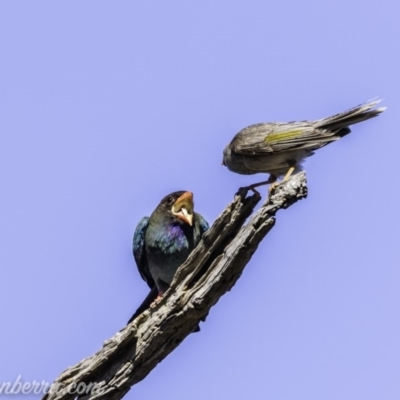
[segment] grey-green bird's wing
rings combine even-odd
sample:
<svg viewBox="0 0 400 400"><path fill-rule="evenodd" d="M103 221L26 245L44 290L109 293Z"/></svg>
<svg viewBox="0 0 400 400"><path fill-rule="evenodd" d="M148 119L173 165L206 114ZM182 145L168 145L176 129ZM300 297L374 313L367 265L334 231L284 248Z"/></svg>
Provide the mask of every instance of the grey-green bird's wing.
<svg viewBox="0 0 400 400"><path fill-rule="evenodd" d="M236 154L245 155L263 155L294 150L307 149L315 149L340 138L335 136L335 132L325 129L318 128L311 122L303 121L305 122L279 123L264 123L252 125L239 132L234 138L231 144L231 148Z"/></svg>
<svg viewBox="0 0 400 400"><path fill-rule="evenodd" d="M376 117L385 110L385 107L375 108L381 100L373 100L328 117L314 121L307 121L283 123L264 123L252 125L242 130L236 135L231 143L231 148L236 154L243 155L263 155L294 150L315 150L350 133L349 126Z"/></svg>
<svg viewBox="0 0 400 400"><path fill-rule="evenodd" d="M148 227L149 221L149 217L143 217L139 222L135 230L133 238L133 243L132 248L135 261L137 265L138 270L141 276L151 289L155 287L155 282L151 275L148 264L146 255L145 246L145 235Z"/></svg>

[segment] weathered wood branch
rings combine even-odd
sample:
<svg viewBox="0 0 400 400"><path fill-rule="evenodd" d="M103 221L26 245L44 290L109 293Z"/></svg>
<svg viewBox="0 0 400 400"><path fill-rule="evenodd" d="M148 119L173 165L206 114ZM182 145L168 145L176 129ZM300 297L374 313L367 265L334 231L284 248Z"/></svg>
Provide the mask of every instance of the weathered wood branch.
<svg viewBox="0 0 400 400"><path fill-rule="evenodd" d="M306 178L304 173L300 173L279 185L267 199L264 205L245 223L262 197L256 192L249 197L246 190L240 190L232 201L217 219L185 263L179 268L170 288L156 307L143 313L131 323L104 343L103 348L96 353L63 372L55 381L50 391L44 396L43 400L64 400L78 398L92 400L96 399L119 400L129 391L131 386L144 379L149 372L181 343L198 325L207 315L211 307L228 291L233 287L262 240L274 225L276 212L307 196Z"/></svg>

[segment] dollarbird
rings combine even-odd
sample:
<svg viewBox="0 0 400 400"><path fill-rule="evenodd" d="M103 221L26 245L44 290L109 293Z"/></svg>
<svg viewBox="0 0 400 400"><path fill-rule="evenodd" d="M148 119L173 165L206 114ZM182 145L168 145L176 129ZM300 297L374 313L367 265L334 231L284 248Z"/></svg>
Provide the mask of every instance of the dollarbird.
<svg viewBox="0 0 400 400"><path fill-rule="evenodd" d="M136 227L133 239L133 253L140 275L150 288L150 292L128 322L133 321L137 316L150 307L153 302L161 298L170 285L177 270L185 261L191 252L197 245L205 231L209 228L207 221L199 214L194 212L193 193L186 191L176 191L164 197L153 212L150 217L143 217Z"/></svg>
<svg viewBox="0 0 400 400"><path fill-rule="evenodd" d="M275 182L278 177L284 176L284 180L288 179L293 172L301 170L301 164L305 158L313 155L315 151L330 143L340 139L351 132L349 126L377 116L384 111L386 107L374 108L381 100L374 100L329 117L313 121L308 121L281 123L261 123L249 126L240 131L226 147L223 152L223 164L230 170L237 173L247 175L259 173L270 173L268 180L248 186L251 188Z"/></svg>

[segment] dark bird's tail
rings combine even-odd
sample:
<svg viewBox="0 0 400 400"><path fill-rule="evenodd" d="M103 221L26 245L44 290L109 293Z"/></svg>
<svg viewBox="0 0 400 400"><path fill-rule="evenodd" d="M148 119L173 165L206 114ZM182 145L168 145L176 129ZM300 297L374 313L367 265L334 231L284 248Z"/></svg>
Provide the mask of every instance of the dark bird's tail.
<svg viewBox="0 0 400 400"><path fill-rule="evenodd" d="M326 129L330 131L336 131L335 136L342 137L351 132L349 126L375 117L384 111L386 107L375 108L380 101L381 100L374 100L367 103L362 104L353 108L337 114L330 117L315 121L315 127L317 128Z"/></svg>
<svg viewBox="0 0 400 400"><path fill-rule="evenodd" d="M157 298L158 294L158 290L156 286L154 286L138 308L129 320L127 324L129 324L138 316L150 307L151 303Z"/></svg>

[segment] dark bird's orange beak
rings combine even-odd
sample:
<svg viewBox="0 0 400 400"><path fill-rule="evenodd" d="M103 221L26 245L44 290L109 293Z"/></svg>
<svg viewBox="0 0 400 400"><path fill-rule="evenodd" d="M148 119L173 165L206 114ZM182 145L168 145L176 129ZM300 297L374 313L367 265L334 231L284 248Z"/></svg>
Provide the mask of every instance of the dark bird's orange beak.
<svg viewBox="0 0 400 400"><path fill-rule="evenodd" d="M194 206L193 201L193 194L190 192L186 192L177 199L172 207L172 213L179 218L185 222L192 226L193 220L193 210Z"/></svg>

